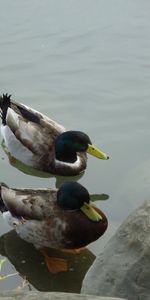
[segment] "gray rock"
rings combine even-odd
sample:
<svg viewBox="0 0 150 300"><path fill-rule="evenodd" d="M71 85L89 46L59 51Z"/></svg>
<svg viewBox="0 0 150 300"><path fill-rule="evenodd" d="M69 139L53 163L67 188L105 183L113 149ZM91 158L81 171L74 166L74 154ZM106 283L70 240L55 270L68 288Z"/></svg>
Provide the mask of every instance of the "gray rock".
<svg viewBox="0 0 150 300"><path fill-rule="evenodd" d="M15 292L9 291L11 292L6 292L0 293L0 300L124 300L126 299L117 298L103 297L87 295L83 295L71 293L67 293L51 292L24 292L26 293L20 292Z"/></svg>
<svg viewBox="0 0 150 300"><path fill-rule="evenodd" d="M150 200L146 202L126 219L117 231L115 235L109 240L102 253L98 256L86 275L83 282L81 293L117 297L123 297L129 300L150 300Z"/></svg>

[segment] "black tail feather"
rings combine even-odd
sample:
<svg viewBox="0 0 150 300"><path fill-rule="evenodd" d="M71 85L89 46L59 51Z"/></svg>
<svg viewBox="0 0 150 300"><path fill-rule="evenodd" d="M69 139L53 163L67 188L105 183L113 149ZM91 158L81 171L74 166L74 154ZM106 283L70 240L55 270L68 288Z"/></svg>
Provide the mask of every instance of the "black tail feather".
<svg viewBox="0 0 150 300"><path fill-rule="evenodd" d="M6 93L7 94L2 94L4 95L0 96L0 104L1 114L2 122L5 126L6 124L6 116L8 107L10 107L11 103L11 95L9 95Z"/></svg>
<svg viewBox="0 0 150 300"><path fill-rule="evenodd" d="M8 211L8 210L5 205L2 199L1 194L1 188L2 186L6 186L6 187L8 186L4 183L0 183L0 210L2 213Z"/></svg>
<svg viewBox="0 0 150 300"><path fill-rule="evenodd" d="M18 115L20 113L21 116L27 120L35 123L40 124L40 117L35 113L29 110L23 106L16 102L11 100L11 95L8 95L7 93L0 96L0 116L4 125L6 125L6 119L8 107L12 107L12 103L13 105L13 109L17 111Z"/></svg>

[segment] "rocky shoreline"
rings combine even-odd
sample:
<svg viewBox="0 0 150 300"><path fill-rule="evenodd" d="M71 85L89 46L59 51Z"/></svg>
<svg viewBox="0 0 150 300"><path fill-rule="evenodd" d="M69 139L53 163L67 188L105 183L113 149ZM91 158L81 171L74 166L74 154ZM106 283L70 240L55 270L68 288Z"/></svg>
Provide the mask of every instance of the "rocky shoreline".
<svg viewBox="0 0 150 300"><path fill-rule="evenodd" d="M0 293L0 300L126 300L122 298L101 297L99 296L85 295L70 293L51 292L17 292L5 291L7 292Z"/></svg>
<svg viewBox="0 0 150 300"><path fill-rule="evenodd" d="M81 293L117 297L122 297L131 300L150 300L150 200L148 200L140 207L130 214L128 218L124 221L115 234L108 242L101 253L99 254L83 280Z"/></svg>

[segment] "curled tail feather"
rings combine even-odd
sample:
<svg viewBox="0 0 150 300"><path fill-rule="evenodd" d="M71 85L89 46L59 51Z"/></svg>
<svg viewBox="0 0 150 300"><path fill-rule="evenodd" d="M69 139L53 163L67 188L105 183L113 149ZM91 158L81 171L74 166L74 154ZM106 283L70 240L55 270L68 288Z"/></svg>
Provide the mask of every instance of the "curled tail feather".
<svg viewBox="0 0 150 300"><path fill-rule="evenodd" d="M6 93L7 94L2 94L4 95L0 96L0 106L1 114L2 122L5 126L6 124L6 118L8 106L9 108L11 104L11 95L9 95Z"/></svg>
<svg viewBox="0 0 150 300"><path fill-rule="evenodd" d="M2 213L8 211L3 201L1 193L2 186L8 187L7 186L5 183L0 183L0 210Z"/></svg>

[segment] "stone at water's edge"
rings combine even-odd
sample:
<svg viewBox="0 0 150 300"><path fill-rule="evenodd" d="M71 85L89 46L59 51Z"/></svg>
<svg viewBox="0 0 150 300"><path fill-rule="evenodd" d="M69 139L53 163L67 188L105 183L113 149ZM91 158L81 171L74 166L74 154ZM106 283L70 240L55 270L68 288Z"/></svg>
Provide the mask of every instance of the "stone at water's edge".
<svg viewBox="0 0 150 300"><path fill-rule="evenodd" d="M86 275L83 282L81 293L117 297L123 297L129 300L150 300L150 200L147 201L127 218L119 228L114 236L109 240L102 253L98 256Z"/></svg>
<svg viewBox="0 0 150 300"><path fill-rule="evenodd" d="M51 292L24 292L18 292L8 291L10 292L6 292L0 293L0 300L126 300L121 298L102 297L87 295L83 295L71 293L67 293Z"/></svg>

